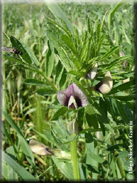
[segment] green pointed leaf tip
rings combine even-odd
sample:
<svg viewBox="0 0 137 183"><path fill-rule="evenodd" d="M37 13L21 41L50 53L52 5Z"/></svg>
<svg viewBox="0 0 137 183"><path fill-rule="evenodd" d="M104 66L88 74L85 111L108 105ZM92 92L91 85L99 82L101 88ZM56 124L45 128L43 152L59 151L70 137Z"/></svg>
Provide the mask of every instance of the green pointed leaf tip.
<svg viewBox="0 0 137 183"><path fill-rule="evenodd" d="M46 87L36 90L37 93L43 96L49 95L56 94L56 91L50 87L46 86L48 87Z"/></svg>
<svg viewBox="0 0 137 183"><path fill-rule="evenodd" d="M48 40L48 48L46 56L46 61L45 59L46 64L45 62L46 68L46 76L49 77L51 76L53 70L54 64L54 53L53 48L49 42Z"/></svg>
<svg viewBox="0 0 137 183"><path fill-rule="evenodd" d="M47 6L49 9L57 19L60 24L62 25L61 22L61 18L63 20L70 31L72 34L74 31L70 21L69 20L66 15L62 10L55 2L53 3L47 3L46 1Z"/></svg>
<svg viewBox="0 0 137 183"><path fill-rule="evenodd" d="M67 161L64 161L60 160L53 156L52 158L57 167L65 176L68 180L75 180L73 178L73 174L72 170L71 163Z"/></svg>
<svg viewBox="0 0 137 183"><path fill-rule="evenodd" d="M34 158L32 153L25 139L24 140L24 136L22 132L18 126L17 125L5 111L3 111L3 115L6 120L16 132L18 136L20 145L21 145L23 153L28 157L30 158L30 159L29 163L32 164L34 164Z"/></svg>
<svg viewBox="0 0 137 183"><path fill-rule="evenodd" d="M59 35L55 32L57 31L53 32L52 32L48 30L46 32L47 36L49 39L51 41L58 52L60 57L60 60L63 66L64 68L65 66L65 68L68 72L71 68L70 64L70 60L66 52L62 46L61 41L61 39L59 39Z"/></svg>
<svg viewBox="0 0 137 183"><path fill-rule="evenodd" d="M113 24L113 20L112 20L116 11L117 11L119 7L123 5L123 2L119 2L110 12L108 16L108 26L109 30L112 24Z"/></svg>
<svg viewBox="0 0 137 183"><path fill-rule="evenodd" d="M3 111L2 113L3 115L6 120L17 133L23 137L23 134L20 129L17 125L11 118L7 112Z"/></svg>
<svg viewBox="0 0 137 183"><path fill-rule="evenodd" d="M39 80L33 79L26 79L25 78L24 83L30 85L40 86L47 85L45 83Z"/></svg>
<svg viewBox="0 0 137 183"><path fill-rule="evenodd" d="M27 171L26 170L25 168L21 166L7 154L3 151L2 152L2 161L10 166L22 179L22 180L27 181L31 181L29 180L34 181L39 181L39 179L35 177Z"/></svg>
<svg viewBox="0 0 137 183"><path fill-rule="evenodd" d="M57 120L57 119L68 111L68 107L60 107L62 108L58 109L51 119L52 120Z"/></svg>

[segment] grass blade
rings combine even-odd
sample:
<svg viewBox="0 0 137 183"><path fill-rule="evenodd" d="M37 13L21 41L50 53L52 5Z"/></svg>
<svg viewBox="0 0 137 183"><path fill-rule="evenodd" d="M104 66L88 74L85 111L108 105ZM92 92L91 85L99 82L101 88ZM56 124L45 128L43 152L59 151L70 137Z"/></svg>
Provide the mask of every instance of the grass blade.
<svg viewBox="0 0 137 183"><path fill-rule="evenodd" d="M2 152L2 161L3 161L9 165L11 167L12 167L13 170L25 181L38 181L38 178L35 177L27 171L15 161L7 154L3 151Z"/></svg>
<svg viewBox="0 0 137 183"><path fill-rule="evenodd" d="M108 28L110 31L110 26L111 26L113 22L112 19L113 18L115 13L120 6L124 4L121 2L119 2L110 12L108 16Z"/></svg>
<svg viewBox="0 0 137 183"><path fill-rule="evenodd" d="M67 24L66 25L73 34L73 28L71 24L66 15L59 6L55 3L47 3L47 5L49 9L57 19L59 22L60 23L61 23L60 19L65 20L63 21Z"/></svg>
<svg viewBox="0 0 137 183"><path fill-rule="evenodd" d="M29 146L24 138L24 137L20 129L16 124L4 110L3 113L3 114L6 120L17 133L18 135L20 144L22 148L24 154L27 156L29 163L33 165L34 163L34 157L32 153L32 151L31 151Z"/></svg>

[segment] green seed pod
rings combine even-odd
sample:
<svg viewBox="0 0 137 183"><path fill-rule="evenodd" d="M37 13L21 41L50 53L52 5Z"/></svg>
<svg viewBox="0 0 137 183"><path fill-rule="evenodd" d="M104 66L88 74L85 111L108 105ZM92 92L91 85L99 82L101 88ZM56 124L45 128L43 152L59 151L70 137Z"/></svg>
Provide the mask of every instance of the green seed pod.
<svg viewBox="0 0 137 183"><path fill-rule="evenodd" d="M63 151L59 149L54 149L54 156L55 156L60 159L66 159L71 160L71 156L70 153L69 153L65 151Z"/></svg>

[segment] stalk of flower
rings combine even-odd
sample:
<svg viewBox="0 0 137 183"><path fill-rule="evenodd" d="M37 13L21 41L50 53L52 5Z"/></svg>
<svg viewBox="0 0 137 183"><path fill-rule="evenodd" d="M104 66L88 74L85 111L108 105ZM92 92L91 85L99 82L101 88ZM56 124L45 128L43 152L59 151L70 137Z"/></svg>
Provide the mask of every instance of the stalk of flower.
<svg viewBox="0 0 137 183"><path fill-rule="evenodd" d="M86 96L78 86L74 83L72 83L67 89L60 91L57 94L57 98L61 105L68 106L68 108L76 109L77 111L78 107L84 107L88 105L88 101ZM75 180L80 180L80 174L78 162L77 151L77 139L74 139L71 143L71 159L72 163L73 175ZM76 112L76 116L72 122L70 123L69 128L72 134L72 138L75 137L76 133L78 133L79 124L77 122L77 116L78 114Z"/></svg>
<svg viewBox="0 0 137 183"><path fill-rule="evenodd" d="M106 94L110 92L113 86L113 81L110 71L108 71L105 75L103 79L103 80L93 87L91 88L94 90L100 92L98 93Z"/></svg>
<svg viewBox="0 0 137 183"><path fill-rule="evenodd" d="M75 116L74 120L71 121L68 127L68 129L71 135L72 134L77 134L81 131L81 127L79 125L76 120L77 120L78 113L76 113L76 118Z"/></svg>

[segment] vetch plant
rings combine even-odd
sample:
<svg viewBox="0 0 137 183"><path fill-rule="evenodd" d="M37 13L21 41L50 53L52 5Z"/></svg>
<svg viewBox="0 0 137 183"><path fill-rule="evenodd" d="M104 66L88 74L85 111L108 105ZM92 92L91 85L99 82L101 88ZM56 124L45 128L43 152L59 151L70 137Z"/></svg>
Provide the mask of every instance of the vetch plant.
<svg viewBox="0 0 137 183"><path fill-rule="evenodd" d="M14 10L19 6L4 6L7 9L4 21L5 25L3 39L4 41L3 46L9 49L3 54L4 61L3 64L3 79L4 83L3 92L3 108L7 111L4 115L3 132L5 139L3 150L12 156L6 156L4 166L3 177L8 180L6 172L10 171L9 165L19 174L17 179L26 180L26 176L22 172L17 170L15 161L19 162L20 166L24 167L25 172L30 172L29 179L33 176L38 178L43 181L48 180L100 180L126 180L128 157L128 137L129 121L134 120L134 99L135 95L133 61L133 57L132 38L130 29L131 25L131 15L127 21L125 15L121 14L122 5L126 8L129 15L131 14L131 6L120 3L113 7L108 5L105 6L89 4L79 5L74 3L68 5L64 3L59 5L53 3L43 7L41 11L33 5L34 10L31 15L31 21L29 11L24 13L25 8L19 7L23 12L24 19L33 25L30 32L30 26L25 27L21 16L12 17L12 11L9 18L9 9ZM72 26L77 19L85 28L80 30L77 26ZM14 54L13 50L9 50L10 44L17 50L21 51L22 54ZM121 66L125 59L130 65L124 69ZM25 138L31 138L40 140L38 141L32 139L28 145ZM39 22L39 12L42 12L43 20ZM67 16L62 12L63 8L67 12ZM124 55L118 55L122 49ZM8 28L12 21L14 26ZM42 53L45 46L47 50ZM14 161L8 162L14 158ZM128 78L127 82L124 81Z"/></svg>

